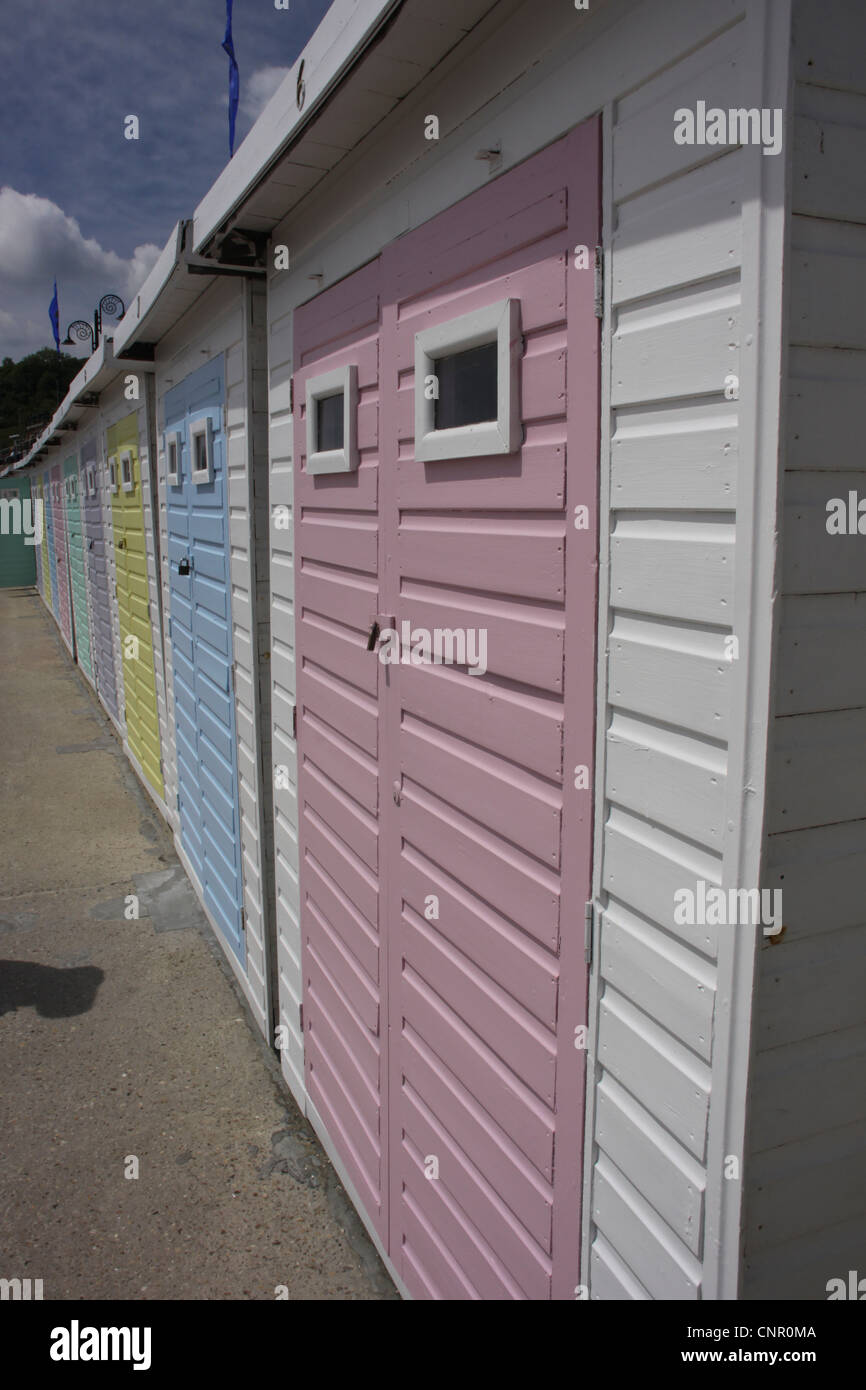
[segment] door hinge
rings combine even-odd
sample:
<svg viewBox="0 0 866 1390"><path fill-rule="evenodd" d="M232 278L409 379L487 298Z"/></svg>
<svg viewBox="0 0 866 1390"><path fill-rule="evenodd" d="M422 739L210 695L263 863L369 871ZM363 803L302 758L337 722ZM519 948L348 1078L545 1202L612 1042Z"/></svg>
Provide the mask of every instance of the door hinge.
<svg viewBox="0 0 866 1390"><path fill-rule="evenodd" d="M290 396L289 407L290 413L294 413L294 379L292 375L289 381L289 390Z"/></svg>
<svg viewBox="0 0 866 1390"><path fill-rule="evenodd" d="M300 1030L303 1034L304 1024L304 1014L303 1005L302 1002L299 1006L299 1016Z"/></svg>
<svg viewBox="0 0 866 1390"><path fill-rule="evenodd" d="M297 705L292 705L292 736L295 741L297 741Z"/></svg>
<svg viewBox="0 0 866 1390"><path fill-rule="evenodd" d="M594 313L597 318L602 319L604 311L603 296L603 248L598 244L595 248L594 271Z"/></svg>
<svg viewBox="0 0 866 1390"><path fill-rule="evenodd" d="M593 946L595 917L594 902L591 900L586 902L585 907L585 961L587 965L591 965L593 957Z"/></svg>

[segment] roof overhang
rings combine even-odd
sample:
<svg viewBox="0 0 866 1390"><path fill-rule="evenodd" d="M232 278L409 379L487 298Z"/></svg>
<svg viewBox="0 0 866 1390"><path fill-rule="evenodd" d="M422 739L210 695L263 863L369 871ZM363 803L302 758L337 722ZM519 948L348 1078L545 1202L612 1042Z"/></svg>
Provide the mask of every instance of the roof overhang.
<svg viewBox="0 0 866 1390"><path fill-rule="evenodd" d="M98 348L86 361L70 385L66 395L51 420L26 456L13 467L12 472L18 472L38 462L44 452L65 442L69 433L77 430L82 422L86 422L90 413L99 406L101 393L123 373L153 372L153 365L140 357L131 357L123 354L115 355L112 338L103 338Z"/></svg>
<svg viewBox="0 0 866 1390"><path fill-rule="evenodd" d="M115 345L129 354L138 343L158 343L220 274L264 276L263 246L272 230L433 71L495 5L496 0L439 0L433 9L423 0L335 0L288 74L232 158L197 207L191 222L178 224L150 275L114 333Z"/></svg>

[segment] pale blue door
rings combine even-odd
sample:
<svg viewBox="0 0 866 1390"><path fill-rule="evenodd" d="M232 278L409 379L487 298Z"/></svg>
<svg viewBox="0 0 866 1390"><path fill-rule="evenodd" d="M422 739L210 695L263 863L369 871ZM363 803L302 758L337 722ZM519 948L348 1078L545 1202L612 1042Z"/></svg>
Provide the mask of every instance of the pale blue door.
<svg viewBox="0 0 866 1390"><path fill-rule="evenodd" d="M182 845L200 882L207 908L241 962L246 961L242 917L242 883L237 752L232 664L231 594L225 433L223 419L224 369L222 356L204 365L166 394L164 405L164 439L170 580L170 625L174 688L180 830Z"/></svg>

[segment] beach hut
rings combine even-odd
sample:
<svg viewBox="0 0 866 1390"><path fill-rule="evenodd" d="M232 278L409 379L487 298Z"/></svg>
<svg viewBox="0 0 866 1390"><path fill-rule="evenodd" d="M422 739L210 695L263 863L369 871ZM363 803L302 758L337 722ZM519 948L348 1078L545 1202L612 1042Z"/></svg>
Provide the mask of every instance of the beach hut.
<svg viewBox="0 0 866 1390"><path fill-rule="evenodd" d="M115 651L113 593L113 550L110 526L105 517L105 509L109 507L107 471L99 455L99 437L93 432L81 446L79 490L87 583L93 676L98 695L115 724L119 726L119 713Z"/></svg>
<svg viewBox="0 0 866 1390"><path fill-rule="evenodd" d="M81 494L78 455L73 453L63 464L63 495L66 523L71 602L75 633L76 660L89 681L94 684L94 674L91 653L91 639L84 540L81 505Z"/></svg>
<svg viewBox="0 0 866 1390"><path fill-rule="evenodd" d="M218 257L201 261L191 257L192 223L179 224L154 270L115 332L114 351L131 357L151 353L158 462L154 481L158 535L146 530L148 550L159 556L166 670L165 803L176 847L263 1034L274 1042L275 954L271 943L273 886L269 680L269 597L267 563L267 408L264 268L251 245L227 242Z"/></svg>
<svg viewBox="0 0 866 1390"><path fill-rule="evenodd" d="M863 868L863 662L849 664L866 567L857 537L853 407L863 375L864 196L841 172L862 154L862 15L851 6L739 0L574 5L337 2L194 218L193 255L212 258L228 240L268 235L271 638L278 982L284 1077L325 1143L402 1291L414 1297L681 1299L826 1297L827 1281L855 1264L865 1222L852 1177L864 1149L863 1099L833 1100L821 1082L829 1061L862 1078L863 995L854 982L863 923L852 885Z"/></svg>
<svg viewBox="0 0 866 1390"><path fill-rule="evenodd" d="M144 504L148 494L147 454L139 431L147 426L139 411L134 409L106 428L106 452L113 535L119 647L114 657L122 672L124 693L123 720L127 749L139 775L160 802L165 798L156 678L156 660L161 648L161 633L152 615L149 568L153 573L153 557L148 565L148 536L153 534Z"/></svg>
<svg viewBox="0 0 866 1390"><path fill-rule="evenodd" d="M37 565L41 565L38 533L33 527L32 495L29 480L8 476L0 478L0 588L25 587L37 583Z"/></svg>
<svg viewBox="0 0 866 1390"><path fill-rule="evenodd" d="M45 534L44 509L41 499L41 490L37 479L34 475L25 476L24 481L28 484L33 516L38 517L37 543L34 547L34 551L36 566L36 582L39 593L44 596L45 575L43 565L45 553Z"/></svg>
<svg viewBox="0 0 866 1390"><path fill-rule="evenodd" d="M56 530L57 524L55 490L51 470L46 468L43 474L43 487L46 504L46 529L49 553L50 593L51 601L50 610L56 622L60 624L61 603L60 590L60 580L58 575Z"/></svg>
<svg viewBox="0 0 866 1390"><path fill-rule="evenodd" d="M53 530L55 550L55 571L57 582L58 608L56 614L62 636L71 654L75 657L75 636L74 632L70 575L66 507L64 487L63 466L59 460L50 467L50 481L53 504Z"/></svg>

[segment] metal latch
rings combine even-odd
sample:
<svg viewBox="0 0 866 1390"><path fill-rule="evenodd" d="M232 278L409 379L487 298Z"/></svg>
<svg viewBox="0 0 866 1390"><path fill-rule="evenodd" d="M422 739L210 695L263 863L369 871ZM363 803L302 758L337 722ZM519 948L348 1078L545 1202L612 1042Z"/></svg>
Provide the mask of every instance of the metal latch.
<svg viewBox="0 0 866 1390"><path fill-rule="evenodd" d="M594 904L591 900L586 902L585 907L585 961L589 966L592 962L595 917Z"/></svg>

